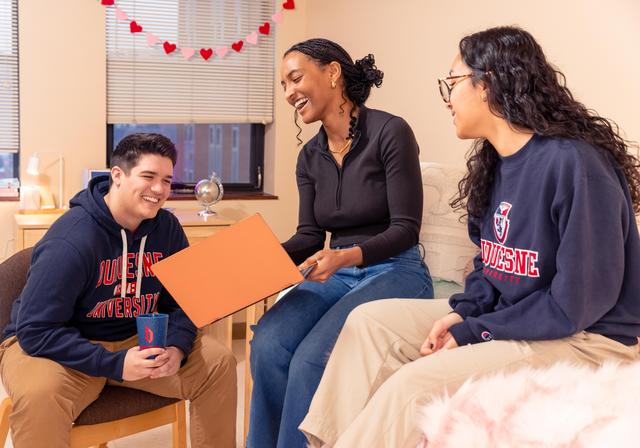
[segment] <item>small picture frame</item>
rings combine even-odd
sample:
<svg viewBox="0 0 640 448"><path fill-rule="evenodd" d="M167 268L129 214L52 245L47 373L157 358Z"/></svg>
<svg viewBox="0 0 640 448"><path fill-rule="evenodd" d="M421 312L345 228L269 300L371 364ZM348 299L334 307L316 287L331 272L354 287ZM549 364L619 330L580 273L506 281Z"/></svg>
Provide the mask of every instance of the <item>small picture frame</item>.
<svg viewBox="0 0 640 448"><path fill-rule="evenodd" d="M87 187L90 180L97 177L102 176L109 176L110 174L110 169L85 169L83 173L83 184L85 188Z"/></svg>

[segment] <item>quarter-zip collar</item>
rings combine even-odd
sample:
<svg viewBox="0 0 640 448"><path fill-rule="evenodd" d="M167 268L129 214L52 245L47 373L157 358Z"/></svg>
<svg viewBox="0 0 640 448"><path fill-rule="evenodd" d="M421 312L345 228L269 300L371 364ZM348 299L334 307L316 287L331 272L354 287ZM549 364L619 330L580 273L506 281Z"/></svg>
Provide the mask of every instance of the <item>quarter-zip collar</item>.
<svg viewBox="0 0 640 448"><path fill-rule="evenodd" d="M365 123L367 108L361 105L353 141L349 150L343 158L341 167L336 161L329 151L328 138L324 126L321 127L318 133L315 148L320 151L323 157L331 162L337 171L338 181L336 188L335 202L337 211L341 209L341 205L343 172L349 160L354 157L361 149L358 145L361 136L366 127Z"/></svg>

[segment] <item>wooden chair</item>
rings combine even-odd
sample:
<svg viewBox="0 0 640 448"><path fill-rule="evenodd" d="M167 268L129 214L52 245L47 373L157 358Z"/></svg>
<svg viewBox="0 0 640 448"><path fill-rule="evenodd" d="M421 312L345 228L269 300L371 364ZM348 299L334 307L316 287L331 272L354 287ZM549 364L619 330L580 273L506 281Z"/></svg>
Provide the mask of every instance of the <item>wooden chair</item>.
<svg viewBox="0 0 640 448"><path fill-rule="evenodd" d="M167 424L172 424L173 440L173 448L186 448L186 416L184 400L163 397L129 388L113 386L106 386L96 400L78 416L71 431L71 448L84 448L94 446L106 448L106 442ZM17 253L0 264L0 329L4 329L9 320L11 306L23 288L26 281L26 275L30 264L31 247ZM4 446L9 428L8 420L12 405L11 398L5 398L0 405L0 446Z"/></svg>

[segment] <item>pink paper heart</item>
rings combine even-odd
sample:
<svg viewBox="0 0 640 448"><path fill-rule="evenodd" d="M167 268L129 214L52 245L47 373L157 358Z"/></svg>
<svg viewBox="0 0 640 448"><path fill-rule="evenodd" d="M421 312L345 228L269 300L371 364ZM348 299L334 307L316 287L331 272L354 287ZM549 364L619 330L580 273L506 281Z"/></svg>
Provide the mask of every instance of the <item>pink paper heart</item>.
<svg viewBox="0 0 640 448"><path fill-rule="evenodd" d="M276 23L280 23L282 20L283 16L282 11L279 11L271 16L272 20Z"/></svg>
<svg viewBox="0 0 640 448"><path fill-rule="evenodd" d="M148 46L152 46L156 45L159 41L159 38L154 35L151 33L147 32L146 34L146 38Z"/></svg>
<svg viewBox="0 0 640 448"><path fill-rule="evenodd" d="M229 52L228 47L224 46L222 47L217 47L216 50L216 54L221 58L222 58Z"/></svg>
<svg viewBox="0 0 640 448"><path fill-rule="evenodd" d="M182 48L181 51L182 56L186 59L188 60L189 59L195 54L195 50L191 48Z"/></svg>
<svg viewBox="0 0 640 448"><path fill-rule="evenodd" d="M128 19L128 15L122 9L118 8L117 7L115 11L116 19L116 20L121 21L127 21Z"/></svg>
<svg viewBox="0 0 640 448"><path fill-rule="evenodd" d="M246 36L246 41L252 44L257 44L258 38L257 32L253 31L255 32L253 32Z"/></svg>

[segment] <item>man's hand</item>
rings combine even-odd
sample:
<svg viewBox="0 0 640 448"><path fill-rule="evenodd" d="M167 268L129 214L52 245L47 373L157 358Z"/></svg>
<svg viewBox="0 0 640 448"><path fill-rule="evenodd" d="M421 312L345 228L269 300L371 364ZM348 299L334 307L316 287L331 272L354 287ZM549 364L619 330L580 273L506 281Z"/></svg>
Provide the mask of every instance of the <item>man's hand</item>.
<svg viewBox="0 0 640 448"><path fill-rule="evenodd" d="M450 332L448 330L453 325L462 322L463 318L458 314L454 312L447 315L435 322L427 338L420 349L420 353L424 356L432 354L442 349L449 349L458 347L457 343Z"/></svg>
<svg viewBox="0 0 640 448"><path fill-rule="evenodd" d="M361 265L363 260L362 251L360 247L355 247L344 249L325 249L317 252L297 267L301 270L317 262L317 266L311 271L306 280L323 282L327 280L340 268Z"/></svg>
<svg viewBox="0 0 640 448"><path fill-rule="evenodd" d="M166 347L166 351L155 359L163 364L153 370L149 378L153 379L170 376L176 374L180 368L180 365L184 357L183 351L174 346Z"/></svg>
<svg viewBox="0 0 640 448"><path fill-rule="evenodd" d="M166 361L158 360L159 356L154 359L146 359L150 356L163 354L166 350L162 348L151 348L143 350L140 350L139 345L128 350L125 356L122 378L126 381L134 381L150 377L152 372L157 368L163 365Z"/></svg>

